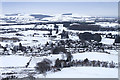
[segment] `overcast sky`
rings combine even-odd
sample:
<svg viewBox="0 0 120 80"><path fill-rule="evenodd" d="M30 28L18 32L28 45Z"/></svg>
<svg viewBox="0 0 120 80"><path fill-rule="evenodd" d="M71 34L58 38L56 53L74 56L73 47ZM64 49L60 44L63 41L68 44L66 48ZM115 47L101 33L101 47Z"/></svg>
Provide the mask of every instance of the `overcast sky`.
<svg viewBox="0 0 120 80"><path fill-rule="evenodd" d="M49 14L56 14L69 13L73 13L82 15L97 16L118 16L118 2L2 2L2 11L4 14L9 13L16 13L29 14L34 13Z"/></svg>

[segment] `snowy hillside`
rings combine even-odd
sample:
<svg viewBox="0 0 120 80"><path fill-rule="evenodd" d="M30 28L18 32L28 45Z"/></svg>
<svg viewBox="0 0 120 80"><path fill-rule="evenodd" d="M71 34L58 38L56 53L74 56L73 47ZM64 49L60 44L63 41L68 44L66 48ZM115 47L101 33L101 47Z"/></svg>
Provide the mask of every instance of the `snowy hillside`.
<svg viewBox="0 0 120 80"><path fill-rule="evenodd" d="M112 50L110 55L105 53L92 52L88 52L82 53L73 54L73 59L76 60L85 60L83 59L88 58L90 60L96 60L105 61L109 61L109 62L113 61L117 63L118 61L118 56L117 58L118 54L114 54L118 52L116 52L112 53ZM14 67L12 66L16 67L18 66L22 67L27 63L25 62L29 61L30 57L20 56L15 55L11 56L1 56L0 59L1 63L0 64L1 67ZM29 66L29 67L33 67L37 64L36 63L41 61L45 58L47 58L53 61L53 62L58 58L62 59L62 55L60 54L58 55L54 55L39 57L33 57L31 62ZM9 61L10 60L12 61ZM17 63L18 62L20 63Z"/></svg>
<svg viewBox="0 0 120 80"><path fill-rule="evenodd" d="M115 68L107 68L91 67L78 67L80 66L76 67L64 68L60 71L56 72L47 72L46 78L116 78L118 77L117 72L118 74L118 70L117 68L113 69ZM73 54L73 59L77 60L81 59L79 60L84 60L86 58L90 59L88 60L93 60L108 61L113 61L117 63L118 61L118 54L111 54L111 55L104 53L90 52L92 53L88 52L84 52L86 53L81 53ZM24 67L28 61L29 61L30 57L20 56L15 55L11 56L1 56L0 59L1 63L0 61L0 67L18 67L17 69L15 69L16 70L19 70L19 66L20 67ZM58 58L62 59L62 55L49 55L51 56L36 57L32 57L32 60L29 66L29 67L34 68L34 67L36 64L36 63L41 61L45 58L47 58L53 61L53 62ZM45 77L41 74L37 75L34 76L37 78L39 78L43 77L43 78ZM17 76L21 77L20 74ZM2 71L5 69L0 69ZM3 72L7 72L9 71L5 71ZM14 68L13 70L12 68L13 72L14 71ZM32 69L33 71L35 70L33 69ZM21 72L21 71L22 70L18 71Z"/></svg>
<svg viewBox="0 0 120 80"><path fill-rule="evenodd" d="M87 22L94 22L95 18L94 20L89 18L91 18L91 16L81 16L77 14L78 15L74 14L68 15L64 15L58 14L60 15L56 15L52 17L47 17L42 19L42 20L51 21L55 21L59 22L66 21L74 21Z"/></svg>
<svg viewBox="0 0 120 80"><path fill-rule="evenodd" d="M0 24L2 24L0 27L0 77L4 79L11 78L9 79L14 79L27 77L31 75L36 78L91 78L118 78L118 58L119 42L120 35L118 33L117 27L117 23L112 19L113 21L110 19L100 17L88 16L81 16L77 14L66 14L50 16L48 15L20 15L16 14L18 15L6 15L1 17L0 20ZM97 30L93 30L90 28L99 28L98 25L99 26L103 27ZM70 29L71 25L74 29ZM107 19L107 22L103 21ZM9 25L12 24L14 25Z"/></svg>
<svg viewBox="0 0 120 80"><path fill-rule="evenodd" d="M116 69L100 68L92 67L72 67L70 68L66 68L62 69L62 71L54 73L52 73L48 72L46 76L47 77L45 77L42 75L35 75L36 78L41 78L39 77L43 78L118 78L117 74L118 72L118 70Z"/></svg>

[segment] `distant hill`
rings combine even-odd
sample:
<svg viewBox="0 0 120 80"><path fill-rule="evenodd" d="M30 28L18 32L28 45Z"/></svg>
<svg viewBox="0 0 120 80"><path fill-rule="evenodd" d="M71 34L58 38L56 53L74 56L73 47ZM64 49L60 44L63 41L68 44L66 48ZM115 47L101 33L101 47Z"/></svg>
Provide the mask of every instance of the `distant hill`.
<svg viewBox="0 0 120 80"><path fill-rule="evenodd" d="M65 14L61 14L64 15L72 15L72 13L63 13Z"/></svg>
<svg viewBox="0 0 120 80"><path fill-rule="evenodd" d="M46 17L53 17L53 16L40 14L33 14L29 15L39 19L42 19Z"/></svg>
<svg viewBox="0 0 120 80"><path fill-rule="evenodd" d="M14 14L5 14L5 16L18 16L20 14L18 13Z"/></svg>

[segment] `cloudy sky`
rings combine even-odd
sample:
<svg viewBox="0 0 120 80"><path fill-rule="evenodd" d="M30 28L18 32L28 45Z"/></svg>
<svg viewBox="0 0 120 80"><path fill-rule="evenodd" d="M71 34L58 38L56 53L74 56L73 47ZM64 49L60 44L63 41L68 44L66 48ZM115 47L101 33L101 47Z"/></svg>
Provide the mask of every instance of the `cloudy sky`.
<svg viewBox="0 0 120 80"><path fill-rule="evenodd" d="M82 15L97 16L110 16L115 17L113 16L118 16L118 2L2 2L2 12L3 14L10 13L16 13L29 14L33 13L48 14L52 14L52 15L56 14L69 13L73 13Z"/></svg>

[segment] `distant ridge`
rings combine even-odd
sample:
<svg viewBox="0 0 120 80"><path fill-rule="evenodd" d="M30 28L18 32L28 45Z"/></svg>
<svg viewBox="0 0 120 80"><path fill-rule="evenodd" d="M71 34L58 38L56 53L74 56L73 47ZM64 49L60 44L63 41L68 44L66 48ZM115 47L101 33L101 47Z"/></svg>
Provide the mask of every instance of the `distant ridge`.
<svg viewBox="0 0 120 80"><path fill-rule="evenodd" d="M18 16L20 14L18 13L14 14L5 14L5 16Z"/></svg>
<svg viewBox="0 0 120 80"><path fill-rule="evenodd" d="M72 15L72 13L64 13L66 14L61 14L64 15Z"/></svg>
<svg viewBox="0 0 120 80"><path fill-rule="evenodd" d="M29 15L39 19L42 19L46 17L53 17L53 16L40 14L33 14Z"/></svg>

